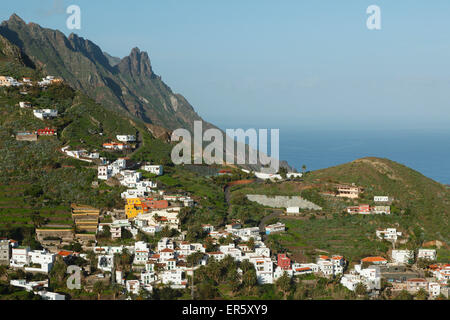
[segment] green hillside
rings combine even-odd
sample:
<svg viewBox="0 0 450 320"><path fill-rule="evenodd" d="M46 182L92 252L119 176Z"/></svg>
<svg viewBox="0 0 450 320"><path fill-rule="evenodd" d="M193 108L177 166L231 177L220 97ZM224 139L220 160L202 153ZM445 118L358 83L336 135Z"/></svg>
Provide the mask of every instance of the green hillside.
<svg viewBox="0 0 450 320"><path fill-rule="evenodd" d="M395 198L395 206L409 212L409 218L418 223L424 228L427 235L446 242L450 241L449 225L450 209L450 192L447 187L428 178L418 172L403 165L387 159L373 158L363 158L346 164L326 169L315 171L309 174L306 180L323 183L335 182L340 183L352 183L365 188L361 201L366 203L371 201L375 195L386 195Z"/></svg>
<svg viewBox="0 0 450 320"><path fill-rule="evenodd" d="M414 249L419 247L426 241L439 240L449 244L449 209L450 193L448 188L403 165L387 159L365 158L338 166L308 173L302 181L281 182L267 185L267 193L274 195L278 188L279 194L290 195L301 195L316 203L320 203L325 209L321 212L304 212L300 218L284 217L280 219L287 225L287 233L270 236L268 241L274 250L289 250L298 260L309 261L320 252L345 255L351 261L357 261L365 256L376 255L388 256L388 250L392 248L392 244L376 239L375 230L393 227L403 232L402 243L398 243L399 247ZM391 196L395 199L391 207L392 215L348 215L344 210L347 206L359 204L374 204L373 199L375 195ZM335 191L337 184L351 184L351 182L366 189L357 200L335 198L323 195L323 192ZM252 193L264 193L264 184L255 184L237 190L237 192ZM438 260L445 262L450 252L447 248L438 249Z"/></svg>
<svg viewBox="0 0 450 320"><path fill-rule="evenodd" d="M93 188L92 183L96 178L96 167L80 161L66 157L59 149L66 145L94 150L101 150L101 144L114 138L116 134L136 134L138 130L127 118L107 110L81 93L64 84L51 86L44 90L36 87L30 88L0 88L0 172L0 234L18 238L32 233L25 231L44 224L63 226L72 224L69 207L71 203L81 203L103 208L110 208L123 205L120 197L121 187L110 187L102 183L99 188ZM4 75L13 76L18 79L33 74L36 80L43 76L40 72L29 67L13 56L4 55L0 62L0 71L5 71ZM47 127L58 129L58 137L41 137L36 142L18 141L14 137L18 131L33 131ZM19 101L29 101L34 109L45 108L58 109L59 117L52 120L42 120L35 118L31 109L20 109ZM15 72L11 74L7 69L12 66ZM26 95L20 93L24 90L28 91Z"/></svg>

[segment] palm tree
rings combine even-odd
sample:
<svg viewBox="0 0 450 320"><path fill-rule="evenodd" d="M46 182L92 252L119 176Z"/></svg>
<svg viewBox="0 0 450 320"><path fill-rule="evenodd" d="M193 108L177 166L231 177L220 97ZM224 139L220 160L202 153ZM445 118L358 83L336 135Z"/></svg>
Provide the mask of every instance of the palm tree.
<svg viewBox="0 0 450 320"><path fill-rule="evenodd" d="M90 263L91 267L96 267L97 264L95 263L97 262L96 259L97 259L95 253L92 251L88 251L87 254L87 259Z"/></svg>
<svg viewBox="0 0 450 320"><path fill-rule="evenodd" d="M233 292L237 292L239 289L241 282L241 277L239 273L238 273L236 269L234 269L230 271L227 278L228 282L231 286Z"/></svg>
<svg viewBox="0 0 450 320"><path fill-rule="evenodd" d="M98 297L97 301L98 300L100 300L101 294L101 293L104 289L104 285L103 282L99 281L98 281L94 283L93 289L94 293L97 293Z"/></svg>
<svg viewBox="0 0 450 320"><path fill-rule="evenodd" d="M303 176L305 173L307 168L305 164L303 164L302 167Z"/></svg>
<svg viewBox="0 0 450 320"><path fill-rule="evenodd" d="M291 277L286 273L288 272L284 272L282 276L276 281L276 285L278 286L283 293L283 296L286 297L286 295L291 289L292 285L292 281Z"/></svg>
<svg viewBox="0 0 450 320"><path fill-rule="evenodd" d="M116 300L117 296L121 291L121 287L117 284L113 284L111 287L113 294L113 299Z"/></svg>
<svg viewBox="0 0 450 320"><path fill-rule="evenodd" d="M244 273L244 274L242 278L244 284L247 288L249 293L252 288L256 285L257 281L256 272L254 269L251 269Z"/></svg>

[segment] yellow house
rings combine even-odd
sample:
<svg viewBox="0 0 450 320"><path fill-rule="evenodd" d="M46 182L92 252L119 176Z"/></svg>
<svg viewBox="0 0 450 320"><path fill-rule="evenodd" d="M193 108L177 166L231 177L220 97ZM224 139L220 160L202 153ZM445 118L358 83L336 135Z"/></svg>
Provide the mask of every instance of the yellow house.
<svg viewBox="0 0 450 320"><path fill-rule="evenodd" d="M125 206L125 212L128 219L130 219L142 214L143 214L142 202L141 201L139 198L129 198L128 200L127 198L127 203Z"/></svg>
<svg viewBox="0 0 450 320"><path fill-rule="evenodd" d="M127 201L127 205L141 205L142 203L140 198L128 198Z"/></svg>

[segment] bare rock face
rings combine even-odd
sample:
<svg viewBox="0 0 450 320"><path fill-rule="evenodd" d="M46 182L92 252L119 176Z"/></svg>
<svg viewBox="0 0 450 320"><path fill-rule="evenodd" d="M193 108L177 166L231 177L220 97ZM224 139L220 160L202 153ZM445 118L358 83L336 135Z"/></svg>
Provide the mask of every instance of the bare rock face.
<svg viewBox="0 0 450 320"><path fill-rule="evenodd" d="M128 56L122 59L114 58L105 53L93 42L73 34L68 37L56 30L47 29L33 23L26 24L20 17L14 14L8 21L4 21L0 27L0 35L16 46L28 56L34 64L40 67L49 74L61 77L74 88L83 92L98 102L110 109L123 112L148 124L153 124L171 130L182 128L192 130L194 121L203 121L186 99L180 95L174 94L168 86L153 71L148 53L137 48L133 48ZM205 122L206 127L213 126Z"/></svg>
<svg viewBox="0 0 450 320"><path fill-rule="evenodd" d="M117 67L122 74L131 76L132 78L137 79L142 78L142 79L155 77L154 76L151 65L149 56L148 56L147 52L141 52L139 48L133 48L129 56L125 57L121 61L117 66Z"/></svg>

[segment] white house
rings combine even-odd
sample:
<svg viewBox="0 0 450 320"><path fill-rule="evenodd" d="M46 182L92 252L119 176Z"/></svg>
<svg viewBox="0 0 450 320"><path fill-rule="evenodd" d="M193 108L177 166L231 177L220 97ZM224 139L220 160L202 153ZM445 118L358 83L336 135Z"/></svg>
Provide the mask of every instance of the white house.
<svg viewBox="0 0 450 320"><path fill-rule="evenodd" d="M163 226L155 224L157 225L149 225L145 227L141 228L141 231L145 233L147 233L151 235L155 235L157 233L162 231L162 227Z"/></svg>
<svg viewBox="0 0 450 320"><path fill-rule="evenodd" d="M379 270L377 266L372 266L365 269L360 270L359 275L355 272L351 272L350 274L344 274L341 279L341 284L349 289L349 290L354 291L359 283L366 285L367 291L380 290L381 286L381 278Z"/></svg>
<svg viewBox="0 0 450 320"><path fill-rule="evenodd" d="M25 279L21 279L17 280L10 280L10 285L16 287L24 289L29 292L32 292L40 288L47 288L48 286L48 280L40 281L27 282Z"/></svg>
<svg viewBox="0 0 450 320"><path fill-rule="evenodd" d="M248 241L250 238L254 238L255 241L257 241L261 240L260 231L258 227L250 227L252 228L232 229L230 230L233 235L240 238L244 241Z"/></svg>
<svg viewBox="0 0 450 320"><path fill-rule="evenodd" d="M345 287L351 291L355 291L356 288L359 282L364 284L364 280L362 276L358 274L351 273L349 274L344 274L340 281L341 284Z"/></svg>
<svg viewBox="0 0 450 320"><path fill-rule="evenodd" d="M437 255L436 254L436 250L432 249L419 249L418 252L417 258L420 259L424 259L432 261L436 260Z"/></svg>
<svg viewBox="0 0 450 320"><path fill-rule="evenodd" d="M117 135L116 137L118 141L127 143L128 142L132 142L136 141L136 136L132 135Z"/></svg>
<svg viewBox="0 0 450 320"><path fill-rule="evenodd" d="M291 269L284 269L278 266L277 266L273 273L273 280L275 281L285 274L286 274L290 277L292 277L294 275L294 271L291 267Z"/></svg>
<svg viewBox="0 0 450 320"><path fill-rule="evenodd" d="M50 272L50 271L53 266L53 265L55 258L55 254L50 253L45 250L33 250L35 251L31 251L28 253L30 260L30 264L34 265L38 265L41 267L25 267L25 271L32 272L42 272L46 273Z"/></svg>
<svg viewBox="0 0 450 320"><path fill-rule="evenodd" d="M17 248L13 248L12 251L10 263L11 268L12 267L20 267L18 268L24 267L24 266L29 264L30 260L30 258L28 254L30 252L30 248L28 247L19 247Z"/></svg>
<svg viewBox="0 0 450 320"><path fill-rule="evenodd" d="M230 256L234 259L238 261L242 261L244 256L243 255L242 251L238 248L237 249L234 243L231 243L227 245L221 245L219 248L219 250L225 254Z"/></svg>
<svg viewBox="0 0 450 320"><path fill-rule="evenodd" d="M184 206L187 207L194 207L194 200L189 197L185 197L179 200L182 201Z"/></svg>
<svg viewBox="0 0 450 320"><path fill-rule="evenodd" d="M121 197L122 199L137 198L141 198L146 196L147 194L147 192L145 190L141 189L129 189L126 191L121 193Z"/></svg>
<svg viewBox="0 0 450 320"><path fill-rule="evenodd" d="M410 260L414 258L414 252L411 250L392 250L391 256L394 263L407 264L408 264Z"/></svg>
<svg viewBox="0 0 450 320"><path fill-rule="evenodd" d="M166 248L172 249L173 251L174 247L174 244L172 239L166 237L159 239L157 246L157 251L160 251Z"/></svg>
<svg viewBox="0 0 450 320"><path fill-rule="evenodd" d="M32 107L31 103L27 102L19 102L20 109L21 108L30 108Z"/></svg>
<svg viewBox="0 0 450 320"><path fill-rule="evenodd" d="M439 296L441 292L441 288L439 283L434 282L430 282L428 285L428 291L431 297L435 298Z"/></svg>
<svg viewBox="0 0 450 320"><path fill-rule="evenodd" d="M374 202L390 202L391 200L389 196L374 196Z"/></svg>
<svg viewBox="0 0 450 320"><path fill-rule="evenodd" d="M388 228L384 230L378 230L376 231L376 235L379 239L383 239L387 240L396 241L398 237L402 235L402 233L397 231L395 228Z"/></svg>
<svg viewBox="0 0 450 320"><path fill-rule="evenodd" d="M127 186L131 188L135 187L136 184L140 181L142 177L142 173L132 170L123 170L119 173L122 177L122 179L119 179L120 183L125 186Z"/></svg>
<svg viewBox="0 0 450 320"><path fill-rule="evenodd" d="M343 272L346 264L346 262L343 256L335 255L331 257L331 258L327 256L323 255L319 256L316 263L318 267L320 272L322 272L325 276L330 277L328 276L333 276L344 273Z"/></svg>
<svg viewBox="0 0 450 320"><path fill-rule="evenodd" d="M122 227L119 225L111 224L110 227L111 238L114 239L120 239L122 235Z"/></svg>
<svg viewBox="0 0 450 320"><path fill-rule="evenodd" d="M144 286L148 286L150 285L157 280L157 277L155 273L153 272L146 271L141 273L141 282Z"/></svg>
<svg viewBox="0 0 450 320"><path fill-rule="evenodd" d="M287 207L286 210L287 213L290 214L298 214L300 212L300 208L298 207Z"/></svg>
<svg viewBox="0 0 450 320"><path fill-rule="evenodd" d="M111 178L111 172L109 171L107 166L99 166L98 169L98 179L101 180L109 180L107 179Z"/></svg>
<svg viewBox="0 0 450 320"><path fill-rule="evenodd" d="M447 284L448 281L450 281L450 265L445 265L441 267L437 267L433 272L434 275L438 281L444 284Z"/></svg>
<svg viewBox="0 0 450 320"><path fill-rule="evenodd" d="M278 222L278 223L266 226L265 229L267 235L268 235L279 232L284 232L285 230L285 224Z"/></svg>
<svg viewBox="0 0 450 320"><path fill-rule="evenodd" d="M331 261L325 260L318 260L317 263L321 272L326 276L332 276L334 273L333 263Z"/></svg>
<svg viewBox="0 0 450 320"><path fill-rule="evenodd" d="M58 111L54 109L41 109L39 110L34 110L33 112L34 116L41 120L54 118L58 116Z"/></svg>
<svg viewBox="0 0 450 320"><path fill-rule="evenodd" d="M123 275L123 271L121 270L116 270L115 275L116 283L120 285L125 285L125 283Z"/></svg>
<svg viewBox="0 0 450 320"><path fill-rule="evenodd" d="M286 175L288 179L299 178L300 178L304 175L302 173L290 172L291 173L287 173L287 175Z"/></svg>
<svg viewBox="0 0 450 320"><path fill-rule="evenodd" d="M188 284L187 283L183 278L184 272L181 270L168 270L166 271L165 271L160 274L161 281L163 284L184 285Z"/></svg>
<svg viewBox="0 0 450 320"><path fill-rule="evenodd" d="M207 253L207 256L210 258L215 258L216 261L220 261L224 259L225 258L225 254L223 252L217 251L219 252L211 252Z"/></svg>
<svg viewBox="0 0 450 320"><path fill-rule="evenodd" d="M258 284L274 283L273 282L273 262L270 257L256 256L249 258L249 262L251 262L254 266L255 267Z"/></svg>
<svg viewBox="0 0 450 320"><path fill-rule="evenodd" d="M98 263L97 268L105 272L112 272L112 271L114 264L114 255L99 255L98 258Z"/></svg>
<svg viewBox="0 0 450 320"><path fill-rule="evenodd" d="M160 256L160 260L164 262L169 260L173 259L175 255L175 251L173 249L165 248L159 252Z"/></svg>
<svg viewBox="0 0 450 320"><path fill-rule="evenodd" d="M143 170L159 176L163 174L163 166L161 165L151 165L147 164L141 167L142 171Z"/></svg>
<svg viewBox="0 0 450 320"><path fill-rule="evenodd" d="M50 292L44 291L38 291L37 294L41 296L43 300L61 301L65 300L65 296L61 294L57 293Z"/></svg>
<svg viewBox="0 0 450 320"><path fill-rule="evenodd" d="M261 246L257 246L254 250L255 251L255 255L259 256L270 257L270 248L266 247L265 246L263 242Z"/></svg>
<svg viewBox="0 0 450 320"><path fill-rule="evenodd" d="M132 293L133 294L138 295L140 290L140 284L139 280L127 280L126 283L126 289L128 293Z"/></svg>

